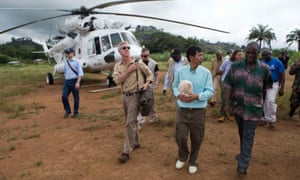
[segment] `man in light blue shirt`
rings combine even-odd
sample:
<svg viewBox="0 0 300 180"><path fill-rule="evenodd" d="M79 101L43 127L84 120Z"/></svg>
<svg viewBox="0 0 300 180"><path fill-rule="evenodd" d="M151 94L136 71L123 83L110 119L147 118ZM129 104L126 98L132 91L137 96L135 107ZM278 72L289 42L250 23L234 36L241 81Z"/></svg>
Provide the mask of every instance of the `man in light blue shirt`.
<svg viewBox="0 0 300 180"><path fill-rule="evenodd" d="M65 79L63 87L62 97L62 101L64 108L65 111L64 118L67 118L71 113L71 109L70 107L68 98L70 93L72 92L74 99L74 107L73 118L77 118L78 116L79 102L79 91L81 78L83 75L83 71L79 62L79 61L74 59L74 55L75 51L71 48L69 48L64 51L67 56L67 58L64 63L64 73Z"/></svg>
<svg viewBox="0 0 300 180"><path fill-rule="evenodd" d="M188 173L193 174L197 172L197 166L196 162L202 141L204 137L205 121L205 115L207 103L208 99L213 95L214 91L213 87L212 78L210 71L204 67L200 65L203 58L203 53L201 48L197 46L192 46L187 49L186 54L187 59L188 57L189 64L185 66L180 67L175 75L175 79L172 86L174 95L177 97L177 103L178 107L176 117L176 140L178 147L178 159L176 163L176 168L181 169L184 167L185 161L189 161ZM188 94L183 93L179 87L179 85L182 80L187 80L191 82L193 90L192 93ZM189 151L187 143L188 137L190 131L191 146L191 150Z"/></svg>

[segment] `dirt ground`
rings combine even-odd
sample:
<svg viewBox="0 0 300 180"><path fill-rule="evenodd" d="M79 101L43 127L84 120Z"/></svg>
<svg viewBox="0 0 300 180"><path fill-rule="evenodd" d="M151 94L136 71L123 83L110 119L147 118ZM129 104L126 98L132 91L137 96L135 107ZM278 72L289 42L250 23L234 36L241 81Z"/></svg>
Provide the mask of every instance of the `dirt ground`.
<svg viewBox="0 0 300 180"><path fill-rule="evenodd" d="M11 99L11 101L25 105L25 110L14 116L1 112L0 117L0 179L142 179L226 179L284 179L293 180L300 179L300 121L297 116L292 119L279 119L276 129L270 130L268 126L257 128L253 151L253 155L247 175L243 177L238 176L236 172L236 162L235 157L238 152L239 144L236 123L227 121L221 124L216 121L219 106L207 108L207 114L205 136L198 158L199 171L193 175L188 175L187 166L181 170L175 170L177 148L174 137L175 127L175 104L170 93L166 96L161 95L161 88L155 92L159 122L152 124L147 120L140 131L141 141L141 148L132 153L128 162L124 164L119 164L117 159L122 150L124 139L124 120L119 90L94 93L88 91L101 88L96 86L84 87L81 90L80 119L63 119L64 113L61 102L62 80L57 80L53 86L42 84L29 86L35 90L27 95Z"/></svg>

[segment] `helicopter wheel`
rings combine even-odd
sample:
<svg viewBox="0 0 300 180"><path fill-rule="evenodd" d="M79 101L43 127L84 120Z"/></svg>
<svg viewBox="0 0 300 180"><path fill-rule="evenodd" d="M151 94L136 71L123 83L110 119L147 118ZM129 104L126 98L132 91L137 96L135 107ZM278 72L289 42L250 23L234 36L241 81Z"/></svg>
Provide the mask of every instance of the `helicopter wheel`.
<svg viewBox="0 0 300 180"><path fill-rule="evenodd" d="M47 73L46 80L47 84L53 85L54 81L53 77L51 73Z"/></svg>

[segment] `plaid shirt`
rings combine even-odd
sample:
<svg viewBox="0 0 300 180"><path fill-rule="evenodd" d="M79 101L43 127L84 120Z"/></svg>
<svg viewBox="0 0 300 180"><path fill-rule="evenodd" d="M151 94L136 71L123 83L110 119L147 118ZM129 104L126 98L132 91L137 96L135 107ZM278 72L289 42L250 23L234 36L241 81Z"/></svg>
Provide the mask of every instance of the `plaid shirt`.
<svg viewBox="0 0 300 180"><path fill-rule="evenodd" d="M230 107L233 114L242 118L245 120L253 120L255 121L260 120L263 114L263 100L266 89L271 88L272 86L272 80L271 73L268 67L264 64L257 60L255 65L251 69L247 69L246 62L245 60L241 60L243 61L233 63L224 81L225 93L230 93Z"/></svg>

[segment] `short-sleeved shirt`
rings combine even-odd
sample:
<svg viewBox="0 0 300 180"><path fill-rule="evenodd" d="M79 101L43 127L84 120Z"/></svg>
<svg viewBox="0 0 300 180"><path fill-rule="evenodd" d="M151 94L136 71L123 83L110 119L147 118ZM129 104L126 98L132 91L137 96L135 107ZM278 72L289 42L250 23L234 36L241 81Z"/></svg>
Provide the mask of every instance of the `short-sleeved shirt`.
<svg viewBox="0 0 300 180"><path fill-rule="evenodd" d="M114 67L113 78L116 83L121 85L121 88L122 92L127 92L132 93L137 91L137 87L138 85L140 89L141 88L145 81L149 80L152 81L153 79L153 75L151 71L144 63L139 61L138 64L138 84L137 81L137 76L136 71L130 73L124 82L121 83L120 80L121 75L129 66L131 64L136 62L133 58L128 64L127 66L121 61L117 62ZM144 78L145 75L145 80Z"/></svg>
<svg viewBox="0 0 300 180"><path fill-rule="evenodd" d="M243 61L236 62L232 64L230 69L224 81L225 94L231 93L230 106L232 109L232 113L246 120L253 120L255 121L260 120L263 114L263 101L264 91L272 87L273 81L272 83L271 73L267 65L257 60L255 65L251 69L247 69L246 62L245 60L241 60Z"/></svg>
<svg viewBox="0 0 300 180"><path fill-rule="evenodd" d="M282 62L277 59L272 57L271 60L267 61L263 60L261 61L264 62L266 64L267 64L271 71L272 75L273 82L278 82L279 80L279 74L284 73L285 70L283 65Z"/></svg>
<svg viewBox="0 0 300 180"><path fill-rule="evenodd" d="M81 66L78 60L72 59L73 60L68 59L70 60L65 60L64 65L64 75L66 80L77 79L78 77L82 77L83 75L83 71ZM73 71L70 67L71 66L74 70L75 72L73 72ZM75 71L76 72L78 73L76 75ZM68 64L69 61L70 66Z"/></svg>

